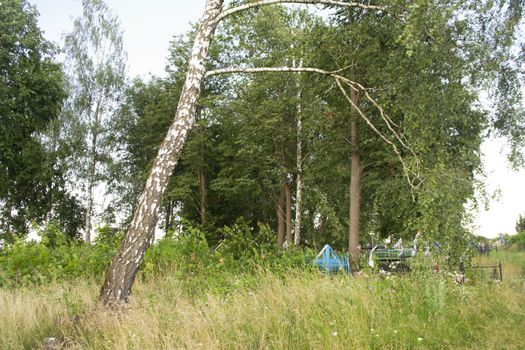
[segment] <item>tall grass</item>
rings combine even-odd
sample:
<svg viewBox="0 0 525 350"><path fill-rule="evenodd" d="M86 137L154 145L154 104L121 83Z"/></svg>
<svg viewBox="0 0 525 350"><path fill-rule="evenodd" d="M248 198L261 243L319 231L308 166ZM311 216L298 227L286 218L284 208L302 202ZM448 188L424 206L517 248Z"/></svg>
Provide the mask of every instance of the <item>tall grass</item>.
<svg viewBox="0 0 525 350"><path fill-rule="evenodd" d="M490 254L490 258L493 260L502 261L505 267L509 269L508 274L511 278L516 276L520 270L521 272L521 277L525 279L525 251L514 251L504 250L500 249L498 252L492 251Z"/></svg>
<svg viewBox="0 0 525 350"><path fill-rule="evenodd" d="M292 271L286 280L268 272L257 273L257 283L244 284L242 274L230 283L239 286L226 293L204 292L200 295L189 296L180 280L167 276L146 280L138 279L128 310L117 314L100 309L96 304L99 283L87 280L32 288L0 290L0 349L39 348L46 337L56 337L65 348L74 349L471 349L525 349L525 338L521 335L525 322L525 293L510 280L501 284L495 283L458 286L448 274L413 274L409 276L384 276L374 275L355 278L343 276L327 276L317 273Z"/></svg>

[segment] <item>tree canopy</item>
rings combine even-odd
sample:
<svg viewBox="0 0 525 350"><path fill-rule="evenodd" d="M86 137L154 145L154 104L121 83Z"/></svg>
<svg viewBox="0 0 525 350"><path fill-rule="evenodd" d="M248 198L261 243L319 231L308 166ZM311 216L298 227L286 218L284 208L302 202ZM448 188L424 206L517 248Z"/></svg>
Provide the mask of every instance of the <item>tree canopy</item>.
<svg viewBox="0 0 525 350"><path fill-rule="evenodd" d="M37 24L37 10L25 0L7 0L0 3L0 135L0 225L0 230L6 233L24 233L32 221L42 222L51 209L61 186L59 169L56 168L56 155L46 148L44 135L47 127L59 115L65 95L64 88L64 79L61 67L54 59L56 48L44 38Z"/></svg>
<svg viewBox="0 0 525 350"><path fill-rule="evenodd" d="M523 104L524 61L523 0L389 0L360 3L340 1L230 1L225 10L223 0L209 0L201 23L184 35L172 39L165 77L126 79L122 35L117 17L102 0L83 0L83 16L75 20L64 42L65 63L55 63L56 48L44 39L36 23L37 10L22 0L7 0L0 3L0 132L0 232L26 234L30 223L56 222L71 237L79 237L83 220L85 239L89 241L92 228L103 221L127 233L109 271L103 295L127 299L133 279L156 230L161 229L168 235L176 230L199 226L211 246L218 247L230 231L224 227L248 227L251 236L274 240L277 249L298 245L317 249L327 243L350 252L358 261L359 246L372 246L389 237L411 240L421 231L424 244L443 243L452 261L458 261L465 253L470 234L468 204L476 201L476 189L482 185L478 175L483 173L480 146L492 134L505 137L510 145L508 157L514 167L523 165L525 114ZM283 3L316 4L335 9L329 16ZM95 193L101 193L107 188L105 215L97 215Z"/></svg>

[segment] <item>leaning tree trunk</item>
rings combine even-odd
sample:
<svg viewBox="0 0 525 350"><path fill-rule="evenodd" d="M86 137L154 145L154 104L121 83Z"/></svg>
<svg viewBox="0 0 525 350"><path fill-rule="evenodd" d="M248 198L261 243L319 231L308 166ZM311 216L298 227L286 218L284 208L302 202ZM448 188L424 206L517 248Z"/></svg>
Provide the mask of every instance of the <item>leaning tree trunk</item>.
<svg viewBox="0 0 525 350"><path fill-rule="evenodd" d="M357 263L360 258L359 242L360 230L360 217L361 195L361 182L362 170L359 146L358 133L358 118L356 108L352 107L351 135L351 172L350 195L349 222L349 253L353 262ZM353 102L353 106L357 106L358 102L358 93L352 89L351 94L351 98Z"/></svg>
<svg viewBox="0 0 525 350"><path fill-rule="evenodd" d="M171 174L178 160L189 130L192 128L195 120L196 104L199 97L206 70L205 66L209 49L218 21L218 16L221 12L224 0L207 0L203 18L194 42L185 83L182 91L174 120L159 150L130 226L119 250L106 272L105 280L101 290L100 299L105 305L116 306L127 301L137 272L153 236L162 199Z"/></svg>

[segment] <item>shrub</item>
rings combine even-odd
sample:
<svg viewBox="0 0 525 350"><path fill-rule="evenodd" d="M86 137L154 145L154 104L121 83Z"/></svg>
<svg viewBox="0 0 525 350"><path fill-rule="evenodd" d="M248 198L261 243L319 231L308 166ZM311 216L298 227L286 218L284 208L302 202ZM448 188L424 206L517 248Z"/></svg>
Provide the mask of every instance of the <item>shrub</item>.
<svg viewBox="0 0 525 350"><path fill-rule="evenodd" d="M226 293L236 288L237 275L254 274L262 269L283 277L291 269L297 268L304 269L313 256L313 252L298 249L278 250L274 247L275 234L267 225L259 225L258 230L252 230L245 221L239 220L235 225L220 229L220 235L224 238L218 247L210 249L204 232L190 225L185 225L184 231L174 235L168 235L152 245L146 254L139 277L145 279L162 275L186 281L190 295L200 289L205 290L213 289ZM123 233L109 227L101 227L93 244L87 244L67 237L55 225L49 224L38 232L41 238L40 242L27 242L20 238L0 249L0 286L16 287L26 285L35 285L78 278L101 278L111 260L115 255L123 237ZM257 279L245 278L243 283L256 283Z"/></svg>
<svg viewBox="0 0 525 350"><path fill-rule="evenodd" d="M525 250L525 231L522 231L517 234L513 236L510 237L510 242L513 246L519 250Z"/></svg>

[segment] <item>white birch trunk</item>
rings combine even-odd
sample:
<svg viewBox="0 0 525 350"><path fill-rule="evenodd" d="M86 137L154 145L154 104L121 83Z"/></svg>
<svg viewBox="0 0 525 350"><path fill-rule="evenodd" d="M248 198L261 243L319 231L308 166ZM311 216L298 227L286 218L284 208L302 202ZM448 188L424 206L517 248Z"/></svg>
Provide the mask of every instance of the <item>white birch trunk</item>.
<svg viewBox="0 0 525 350"><path fill-rule="evenodd" d="M90 151L90 161L88 171L86 187L87 197L86 201L85 226L85 242L90 244L91 240L92 224L94 203L93 192L96 180L97 152L98 132L100 121L100 111L103 105L103 99L101 96L98 100L94 113L94 118L95 116L92 132L92 137Z"/></svg>
<svg viewBox="0 0 525 350"><path fill-rule="evenodd" d="M302 212L302 165L303 161L302 156L302 107L301 102L302 92L299 81L299 76L297 79L297 120L296 124L297 130L296 155L297 176L296 179L296 205L294 235L294 245L299 246L301 238ZM299 64L299 68L302 68L303 63L301 59Z"/></svg>
<svg viewBox="0 0 525 350"><path fill-rule="evenodd" d="M86 186L87 197L86 201L85 224L85 242L90 244L91 240L92 223L93 209L93 201L94 203L93 194L94 182L96 167L96 154L92 153L89 166L88 172L88 176ZM93 137L91 150L93 153L93 150L96 146L96 136Z"/></svg>
<svg viewBox="0 0 525 350"><path fill-rule="evenodd" d="M223 0L207 0L203 18L195 39L189 63L188 71L174 120L160 148L140 199L129 229L117 254L106 272L105 281L101 290L100 299L105 305L116 306L127 301L137 272L153 236L158 214L166 187L185 143L188 132L193 126L195 118L196 104L199 97L206 70L205 66L212 38L218 23L217 18L223 7Z"/></svg>

